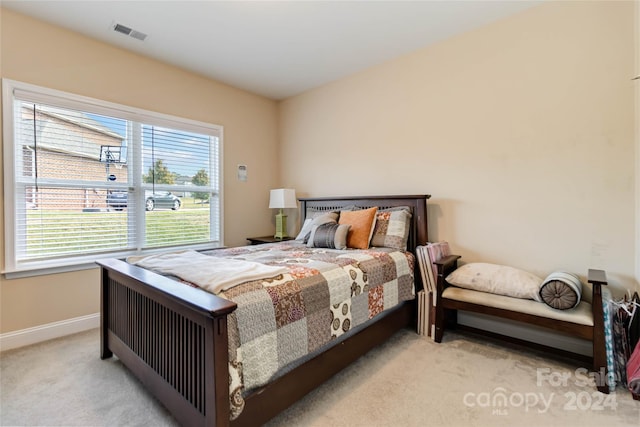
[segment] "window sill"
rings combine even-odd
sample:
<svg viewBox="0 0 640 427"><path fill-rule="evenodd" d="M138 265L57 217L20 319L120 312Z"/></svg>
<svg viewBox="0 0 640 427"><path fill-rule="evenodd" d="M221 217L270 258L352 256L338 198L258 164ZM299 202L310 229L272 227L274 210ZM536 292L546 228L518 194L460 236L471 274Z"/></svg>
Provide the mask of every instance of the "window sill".
<svg viewBox="0 0 640 427"><path fill-rule="evenodd" d="M67 265L44 265L24 266L20 269L12 271L3 271L2 273L7 280L15 279L47 275L79 271L98 268L98 265L94 262L100 259L115 258L125 258L129 256L140 255L147 255L155 253L183 250L189 249L198 250L208 250L224 248L224 245L220 242L213 242L207 244L178 247L165 248L141 251L132 251L121 253L115 253L108 256L98 256L89 260L79 260L75 263Z"/></svg>

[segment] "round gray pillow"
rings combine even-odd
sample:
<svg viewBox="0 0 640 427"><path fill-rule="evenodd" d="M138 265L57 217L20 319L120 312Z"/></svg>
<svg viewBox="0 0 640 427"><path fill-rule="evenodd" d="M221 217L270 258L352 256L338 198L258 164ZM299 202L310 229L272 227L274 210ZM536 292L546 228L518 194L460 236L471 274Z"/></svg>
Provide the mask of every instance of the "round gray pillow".
<svg viewBox="0 0 640 427"><path fill-rule="evenodd" d="M539 294L543 302L552 308L562 310L570 309L575 307L580 303L581 297L581 290L582 286L578 277L572 273L560 272L556 272L549 275L542 283L540 287Z"/></svg>

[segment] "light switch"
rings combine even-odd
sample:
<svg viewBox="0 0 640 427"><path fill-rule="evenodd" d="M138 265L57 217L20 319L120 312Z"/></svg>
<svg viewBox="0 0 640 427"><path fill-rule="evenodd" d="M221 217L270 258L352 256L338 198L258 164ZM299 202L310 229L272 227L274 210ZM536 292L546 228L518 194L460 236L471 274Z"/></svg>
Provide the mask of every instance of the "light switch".
<svg viewBox="0 0 640 427"><path fill-rule="evenodd" d="M245 165L238 165L237 176L238 176L238 180L242 182L246 182L247 180L247 166Z"/></svg>

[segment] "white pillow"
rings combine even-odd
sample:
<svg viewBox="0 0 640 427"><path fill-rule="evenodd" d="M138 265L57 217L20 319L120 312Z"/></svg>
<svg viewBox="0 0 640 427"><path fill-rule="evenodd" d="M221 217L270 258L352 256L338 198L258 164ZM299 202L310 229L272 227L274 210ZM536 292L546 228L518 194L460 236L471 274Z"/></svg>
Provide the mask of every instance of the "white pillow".
<svg viewBox="0 0 640 427"><path fill-rule="evenodd" d="M311 231L312 227L312 221L314 221L310 218L306 218L304 222L302 227L299 233L296 237L295 240L299 241L303 241L306 235Z"/></svg>
<svg viewBox="0 0 640 427"><path fill-rule="evenodd" d="M539 292L543 279L531 273L511 267L507 266L485 263L470 263L462 266L447 276L446 281L451 284L459 287L473 290L525 299L531 299L542 303Z"/></svg>

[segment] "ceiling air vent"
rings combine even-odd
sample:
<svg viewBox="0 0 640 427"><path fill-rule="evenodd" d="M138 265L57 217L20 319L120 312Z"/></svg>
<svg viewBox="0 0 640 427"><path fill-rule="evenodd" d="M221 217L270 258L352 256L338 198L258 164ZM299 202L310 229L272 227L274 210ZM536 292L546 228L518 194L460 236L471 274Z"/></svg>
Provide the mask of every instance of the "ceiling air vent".
<svg viewBox="0 0 640 427"><path fill-rule="evenodd" d="M132 30L129 35L132 37L142 41L144 41L147 36L146 34L133 30Z"/></svg>
<svg viewBox="0 0 640 427"><path fill-rule="evenodd" d="M128 27L121 24L116 24L113 26L113 30L120 33L124 34L142 41L144 41L148 35L141 32L132 29Z"/></svg>

